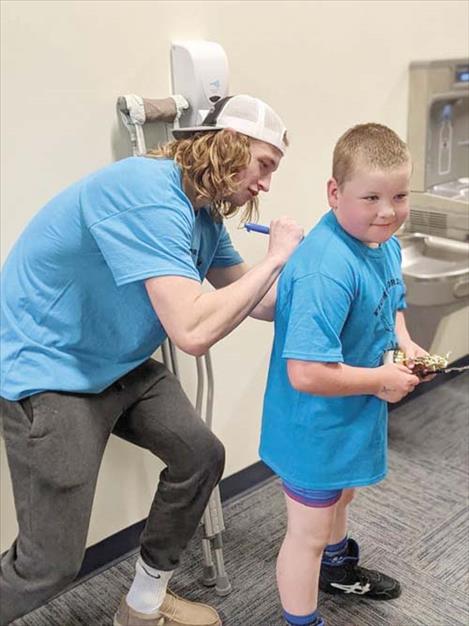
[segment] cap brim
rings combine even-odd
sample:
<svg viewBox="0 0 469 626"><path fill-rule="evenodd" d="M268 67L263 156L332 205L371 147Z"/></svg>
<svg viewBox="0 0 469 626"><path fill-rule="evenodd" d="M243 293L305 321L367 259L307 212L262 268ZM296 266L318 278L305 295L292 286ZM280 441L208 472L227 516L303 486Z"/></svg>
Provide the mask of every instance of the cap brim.
<svg viewBox="0 0 469 626"><path fill-rule="evenodd" d="M217 126L199 126L195 127L190 127L176 128L172 129L173 136L177 139L189 137L195 133L200 132L205 132L221 130L223 129L223 127Z"/></svg>

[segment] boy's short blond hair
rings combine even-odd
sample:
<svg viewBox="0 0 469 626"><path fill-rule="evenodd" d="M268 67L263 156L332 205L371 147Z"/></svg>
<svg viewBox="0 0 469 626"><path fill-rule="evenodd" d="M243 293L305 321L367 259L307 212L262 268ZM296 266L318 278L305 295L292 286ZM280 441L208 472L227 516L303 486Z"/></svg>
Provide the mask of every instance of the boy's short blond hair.
<svg viewBox="0 0 469 626"><path fill-rule="evenodd" d="M334 149L333 156L333 168L332 175L339 187L351 178L356 170L360 167L375 169L390 170L410 162L411 158L409 150L405 142L391 129L383 125L375 123L367 123L354 126L346 131L339 139Z"/></svg>

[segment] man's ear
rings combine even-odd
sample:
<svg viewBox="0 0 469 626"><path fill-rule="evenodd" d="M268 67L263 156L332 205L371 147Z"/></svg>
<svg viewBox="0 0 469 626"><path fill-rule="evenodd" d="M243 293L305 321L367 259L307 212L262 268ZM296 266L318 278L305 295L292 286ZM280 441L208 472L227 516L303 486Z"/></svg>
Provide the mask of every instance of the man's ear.
<svg viewBox="0 0 469 626"><path fill-rule="evenodd" d="M339 188L337 182L332 176L327 183L327 194L329 205L332 209L337 209L338 201L338 196Z"/></svg>

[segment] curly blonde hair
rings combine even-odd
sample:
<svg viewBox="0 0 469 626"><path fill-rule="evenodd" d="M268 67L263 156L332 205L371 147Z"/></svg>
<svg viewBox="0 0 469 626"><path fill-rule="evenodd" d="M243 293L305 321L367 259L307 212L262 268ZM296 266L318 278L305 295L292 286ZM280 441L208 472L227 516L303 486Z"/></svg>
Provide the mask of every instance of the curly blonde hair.
<svg viewBox="0 0 469 626"><path fill-rule="evenodd" d="M357 125L347 130L339 139L334 149L332 175L340 188L351 178L359 167L363 166L375 169L389 170L411 162L410 152L405 142L391 129L383 125L375 123L366 123Z"/></svg>
<svg viewBox="0 0 469 626"><path fill-rule="evenodd" d="M238 190L239 184L236 180L236 176L247 167L251 159L250 140L247 136L231 130L226 129L218 131L199 132L188 138L172 141L148 152L146 156L152 158L164 158L173 159L181 168L183 174L193 186L197 201L206 201L210 208L213 219L219 221L226 217L230 217L236 214L241 208L230 203L227 198ZM245 205L241 218L243 222L258 220L258 203L257 198L253 198Z"/></svg>

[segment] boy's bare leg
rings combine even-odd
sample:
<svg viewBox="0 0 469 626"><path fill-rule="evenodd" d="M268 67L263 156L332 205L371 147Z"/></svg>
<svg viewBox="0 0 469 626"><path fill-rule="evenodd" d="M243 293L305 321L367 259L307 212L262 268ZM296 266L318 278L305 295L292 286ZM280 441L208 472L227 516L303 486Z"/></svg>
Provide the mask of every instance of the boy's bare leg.
<svg viewBox="0 0 469 626"><path fill-rule="evenodd" d="M315 508L306 506L292 499L285 494L287 508L288 522L287 531L277 559L277 582L282 605L286 612L296 615L308 615L316 610L318 602L318 588L322 554L325 547L329 542L334 522L336 505L324 508Z"/></svg>
<svg viewBox="0 0 469 626"><path fill-rule="evenodd" d="M339 543L345 538L348 532L348 507L354 497L355 489L352 488L348 489L344 489L340 498L335 507L335 517L331 534L327 543L330 545Z"/></svg>

